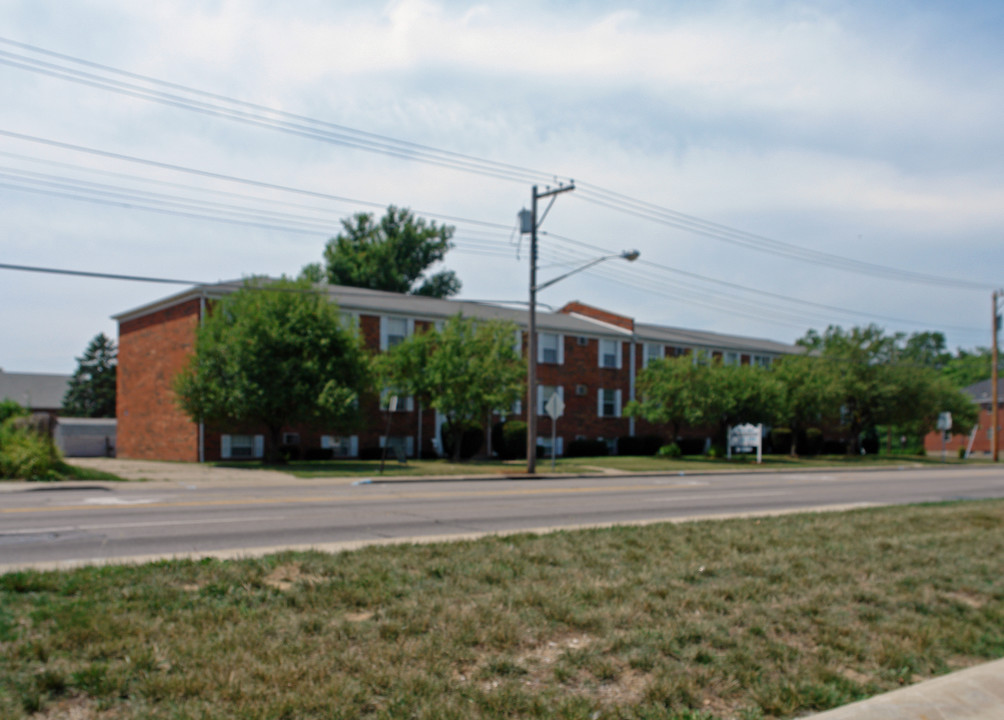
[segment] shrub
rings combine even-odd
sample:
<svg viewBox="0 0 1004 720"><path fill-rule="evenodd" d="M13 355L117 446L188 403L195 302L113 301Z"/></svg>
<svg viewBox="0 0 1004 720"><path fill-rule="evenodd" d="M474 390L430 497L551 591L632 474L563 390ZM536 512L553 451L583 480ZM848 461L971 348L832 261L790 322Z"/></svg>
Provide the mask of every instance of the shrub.
<svg viewBox="0 0 1004 720"><path fill-rule="evenodd" d="M656 453L658 457L665 458L679 458L683 455L680 446L674 442L661 446Z"/></svg>
<svg viewBox="0 0 1004 720"><path fill-rule="evenodd" d="M965 459L966 455L966 448L964 447L959 447L958 450L958 455L959 459Z"/></svg>
<svg viewBox="0 0 1004 720"><path fill-rule="evenodd" d="M10 418L24 416L29 414L27 410L16 402L9 399L0 400L0 426Z"/></svg>
<svg viewBox="0 0 1004 720"><path fill-rule="evenodd" d="M57 471L61 458L51 440L27 428L17 427L9 417L0 427L0 479L43 480L58 479Z"/></svg>
<svg viewBox="0 0 1004 720"><path fill-rule="evenodd" d="M376 446L369 446L367 447L360 448L359 453L359 460L380 460L383 456L383 448Z"/></svg>
<svg viewBox="0 0 1004 720"><path fill-rule="evenodd" d="M500 457L505 460L512 459L526 459L526 451L527 425L524 421L510 420L502 424L501 431L501 440L496 449Z"/></svg>
<svg viewBox="0 0 1004 720"><path fill-rule="evenodd" d="M804 439L799 445L799 450L800 454L809 455L815 455L819 454L823 447L823 432L818 428L808 428L805 432Z"/></svg>
<svg viewBox="0 0 1004 720"><path fill-rule="evenodd" d="M297 445L280 445L279 451L281 456L288 462L299 460L301 457L301 448Z"/></svg>
<svg viewBox="0 0 1004 720"><path fill-rule="evenodd" d="M638 456L650 456L655 455L663 444L663 439L657 435L644 435L635 437L625 436L618 438L617 451L619 455Z"/></svg>
<svg viewBox="0 0 1004 720"><path fill-rule="evenodd" d="M601 440L576 439L569 443L565 453L566 457L590 457L605 456L609 454L609 449L605 441Z"/></svg>
<svg viewBox="0 0 1004 720"><path fill-rule="evenodd" d="M779 427L771 430L770 437L771 451L776 454L786 454L790 453L791 449L793 433L789 428Z"/></svg>
<svg viewBox="0 0 1004 720"><path fill-rule="evenodd" d="M334 458L333 449L329 448L308 447L303 450L303 458L308 461L331 460Z"/></svg>
<svg viewBox="0 0 1004 720"><path fill-rule="evenodd" d="M472 422L464 427L461 437L461 443L459 457L463 460L470 459L481 449L485 439L483 430L478 423ZM453 430L448 422L442 426L442 446L447 457L452 457L454 453L454 445Z"/></svg>
<svg viewBox="0 0 1004 720"><path fill-rule="evenodd" d="M823 440L821 448L821 452L824 454L831 455L846 454L847 450L847 442L843 439L836 440Z"/></svg>
<svg viewBox="0 0 1004 720"><path fill-rule="evenodd" d="M683 455L699 455L704 454L706 441L703 437L691 437L687 438L681 438L677 440Z"/></svg>

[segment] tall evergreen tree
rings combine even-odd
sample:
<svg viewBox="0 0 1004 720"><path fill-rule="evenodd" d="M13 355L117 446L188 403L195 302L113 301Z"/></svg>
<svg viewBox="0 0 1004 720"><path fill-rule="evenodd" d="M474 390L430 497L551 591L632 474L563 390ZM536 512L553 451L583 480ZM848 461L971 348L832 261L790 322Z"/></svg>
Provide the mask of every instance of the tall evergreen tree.
<svg viewBox="0 0 1004 720"><path fill-rule="evenodd" d="M77 358L78 366L70 381L68 390L63 399L63 411L67 416L92 418L115 417L116 406L117 349L114 342L103 333L100 333L90 341L83 356Z"/></svg>

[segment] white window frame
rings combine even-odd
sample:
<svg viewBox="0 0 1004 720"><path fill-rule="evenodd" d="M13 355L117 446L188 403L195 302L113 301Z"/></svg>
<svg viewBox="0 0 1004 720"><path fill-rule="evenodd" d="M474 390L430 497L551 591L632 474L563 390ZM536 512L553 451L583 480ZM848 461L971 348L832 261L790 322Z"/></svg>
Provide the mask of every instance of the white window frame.
<svg viewBox="0 0 1004 720"><path fill-rule="evenodd" d="M564 400L564 386L537 385L537 395L538 415L543 416L548 416L545 407L546 403L549 399L552 393L548 393L545 397L545 389L550 389L555 390L561 399Z"/></svg>
<svg viewBox="0 0 1004 720"><path fill-rule="evenodd" d="M652 360L660 360L665 358L665 345L661 343L644 343L643 352L643 367L647 368ZM657 352L653 353L649 352L654 348Z"/></svg>
<svg viewBox="0 0 1004 720"><path fill-rule="evenodd" d="M415 457L415 437L410 435L408 436L404 436L405 442L405 455L408 457ZM385 448L387 437L382 435L378 439L378 444L380 448ZM395 435L391 437L399 437L401 436Z"/></svg>
<svg viewBox="0 0 1004 720"><path fill-rule="evenodd" d="M414 396L409 396L397 395L398 399L396 412L414 412ZM397 394L386 388L381 391L380 398L380 411L385 412L389 410L390 398Z"/></svg>
<svg viewBox="0 0 1004 720"><path fill-rule="evenodd" d="M622 406L622 389L606 389L600 388L597 393L598 401L598 417L605 418L620 417ZM609 414L605 413L606 400L609 393L613 393L613 414Z"/></svg>
<svg viewBox="0 0 1004 720"><path fill-rule="evenodd" d="M551 435L545 436L537 436L537 445L543 447L545 451L545 457L550 457L551 441ZM555 439L556 449L555 456L558 457L563 456L563 437L557 436Z"/></svg>
<svg viewBox="0 0 1004 720"><path fill-rule="evenodd" d="M392 346L390 342L390 337L398 337L397 333L391 335L389 324L392 321L405 322L405 334L402 339L406 339L414 334L414 319L400 316L380 316L380 350L386 352Z"/></svg>
<svg viewBox="0 0 1004 720"><path fill-rule="evenodd" d="M264 457L264 435L232 434L221 434L221 459L258 459ZM234 442L235 438L245 439L250 437L250 454L246 455L242 454L234 455L233 451L235 447ZM243 442L236 447L248 447Z"/></svg>
<svg viewBox="0 0 1004 720"><path fill-rule="evenodd" d="M300 445L301 440L299 432L284 432L282 435L282 445Z"/></svg>
<svg viewBox="0 0 1004 720"><path fill-rule="evenodd" d="M622 365L622 355L621 340L604 339L600 338L598 344L598 365L600 368L621 369ZM604 359L612 354L606 351L612 343L613 349L613 364L607 364Z"/></svg>
<svg viewBox="0 0 1004 720"><path fill-rule="evenodd" d="M740 365L741 361L741 354L737 351L723 351L722 360L723 365L727 366L736 365Z"/></svg>
<svg viewBox="0 0 1004 720"><path fill-rule="evenodd" d="M333 452L333 457L358 457L359 451L359 439L357 435L347 436L322 435L320 439L321 449L331 449Z"/></svg>
<svg viewBox="0 0 1004 720"><path fill-rule="evenodd" d="M541 364L551 364L564 365L564 336L559 333L550 333L538 332L537 353L537 362ZM544 337L551 338L555 338L556 346L555 350L556 357L555 361L548 361L544 359L545 353Z"/></svg>

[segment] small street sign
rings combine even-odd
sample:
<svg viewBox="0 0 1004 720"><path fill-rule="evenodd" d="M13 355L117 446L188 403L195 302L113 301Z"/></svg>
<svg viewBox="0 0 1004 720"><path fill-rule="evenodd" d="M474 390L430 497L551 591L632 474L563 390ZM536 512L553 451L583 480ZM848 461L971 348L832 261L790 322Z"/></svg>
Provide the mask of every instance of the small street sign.
<svg viewBox="0 0 1004 720"><path fill-rule="evenodd" d="M562 416L565 408L565 403L559 394L555 392L550 397L545 404L545 413L554 420L556 420Z"/></svg>

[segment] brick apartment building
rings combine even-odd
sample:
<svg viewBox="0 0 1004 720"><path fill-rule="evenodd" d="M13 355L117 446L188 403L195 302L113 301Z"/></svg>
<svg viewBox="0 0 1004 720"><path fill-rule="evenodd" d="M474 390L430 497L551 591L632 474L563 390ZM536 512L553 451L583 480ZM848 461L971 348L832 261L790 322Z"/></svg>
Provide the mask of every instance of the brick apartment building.
<svg viewBox="0 0 1004 720"><path fill-rule="evenodd" d="M538 312L538 443L550 448L552 428L543 408L551 394L558 392L566 404L556 429L558 455L572 439L600 439L612 443L619 437L666 432L622 415L622 407L634 397L637 373L653 359L701 352L727 363L769 365L775 357L797 351L793 346L768 340L719 334L647 324L574 301L557 312ZM239 282L195 287L114 317L119 322L118 411L118 457L186 461L205 461L242 457L260 457L263 449L263 430L251 427L207 427L191 421L179 409L172 390L173 380L193 350L196 327L211 303L239 286ZM341 286L327 286L328 296L360 332L368 349L381 352L420 329L438 326L459 312L467 317L507 320L522 329L513 340L521 351L526 347L527 312L497 305L413 296ZM373 401L367 425L351 436L339 435L329 429L313 427L288 428L283 438L286 445L331 450L334 456L355 457L364 449L382 446L388 417ZM400 438L409 456L440 451L439 439L443 418L432 409L418 407L412 398L402 398L392 415L390 436ZM525 419L523 404L518 402L507 417Z"/></svg>
<svg viewBox="0 0 1004 720"><path fill-rule="evenodd" d="M955 424L943 444L942 431L934 431L925 436L925 450L927 454L934 455L941 454L943 450L951 456L957 456L960 450L968 450L971 456L988 457L992 455L994 424L992 416L992 381L988 379L963 389L980 408L978 423L973 427L962 427ZM996 425L998 429L1004 426L1004 379L1000 379L998 386L998 407L996 413Z"/></svg>

